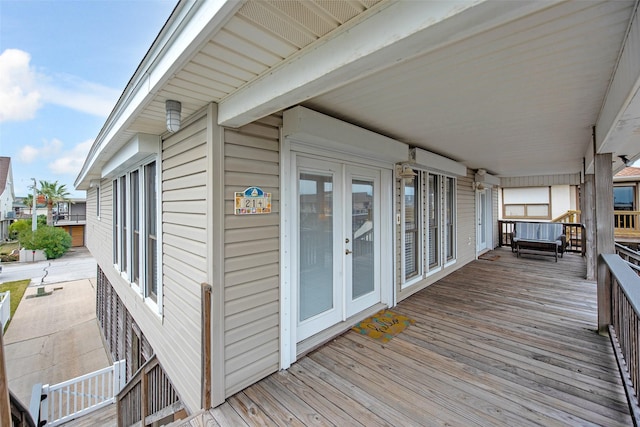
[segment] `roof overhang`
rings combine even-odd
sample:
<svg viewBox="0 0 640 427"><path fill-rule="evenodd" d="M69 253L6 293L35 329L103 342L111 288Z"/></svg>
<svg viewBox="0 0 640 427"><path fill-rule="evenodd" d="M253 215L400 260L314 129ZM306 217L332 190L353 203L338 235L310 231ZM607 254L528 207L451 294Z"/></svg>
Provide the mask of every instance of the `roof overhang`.
<svg viewBox="0 0 640 427"><path fill-rule="evenodd" d="M282 2L199 0L184 0L180 2L139 67L98 136L75 183L79 189L87 189L92 179L100 179L105 164L137 133L165 135L165 102L168 98L182 102L184 119L203 109L208 103L218 103L218 123L235 128L267 115L301 105L415 147L437 153L473 169L483 169L497 177L572 174L588 170L593 153L610 152L640 158L640 64L640 36L636 1L624 0L613 2L592 0L512 2L473 0L432 2L361 0L328 3L316 0ZM596 125L595 148L591 132Z"/></svg>

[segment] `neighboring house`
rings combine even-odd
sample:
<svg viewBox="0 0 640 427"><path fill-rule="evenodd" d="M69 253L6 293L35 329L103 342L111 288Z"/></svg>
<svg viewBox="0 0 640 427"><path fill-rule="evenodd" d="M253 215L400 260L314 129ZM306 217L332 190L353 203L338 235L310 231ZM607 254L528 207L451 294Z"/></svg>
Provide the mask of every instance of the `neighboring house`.
<svg viewBox="0 0 640 427"><path fill-rule="evenodd" d="M573 184L551 184L548 177L505 178L501 180L501 187L499 202L501 207L499 219L512 220L552 221L564 217L568 212L580 210L579 194L580 176L561 177L561 182L573 182ZM554 181L558 177L553 177Z"/></svg>
<svg viewBox="0 0 640 427"><path fill-rule="evenodd" d="M71 198L66 202L59 202L54 205L53 212L54 226L62 228L70 234L72 238L72 247L85 246L86 210L86 198ZM24 202L25 197L16 197L13 206L16 219L31 219L33 211L31 207L27 206ZM47 206L45 202L36 204L36 215L47 215Z"/></svg>
<svg viewBox="0 0 640 427"><path fill-rule="evenodd" d="M611 181L619 153L636 160L640 155L636 130L640 125L639 68L618 65L640 63L640 31L635 1L511 2L265 1L180 1L129 83L95 141L76 180L76 188L87 191L86 245L98 262L98 318L112 357L127 360L129 376L154 353L189 411L221 404L224 399L271 373L289 367L299 357L382 307L391 306L460 268L496 245L499 187L507 180L531 182L539 176L558 186L580 186L585 213L609 207ZM601 232L596 249L595 223L587 218L588 270L613 239ZM213 288L210 305L206 286Z"/></svg>
<svg viewBox="0 0 640 427"><path fill-rule="evenodd" d="M13 206L17 219L31 219L33 211L32 207L28 206L25 202L26 197L22 196L16 196ZM43 203L36 203L36 215L47 215L47 208L46 203L42 202Z"/></svg>
<svg viewBox="0 0 640 427"><path fill-rule="evenodd" d="M10 157L0 157L0 241L4 241L8 239L9 233L9 226L15 219L15 214L13 207L15 196L14 191L12 170Z"/></svg>
<svg viewBox="0 0 640 427"><path fill-rule="evenodd" d="M636 167L627 167L616 173L613 179L613 195L614 213L615 217L614 222L615 241L626 244L634 244L636 248L640 240L640 210L639 206L640 196L640 168Z"/></svg>
<svg viewBox="0 0 640 427"><path fill-rule="evenodd" d="M86 211L86 198L71 198L64 202L59 202L55 205L53 210L54 226L63 228L72 236L72 247L85 246Z"/></svg>

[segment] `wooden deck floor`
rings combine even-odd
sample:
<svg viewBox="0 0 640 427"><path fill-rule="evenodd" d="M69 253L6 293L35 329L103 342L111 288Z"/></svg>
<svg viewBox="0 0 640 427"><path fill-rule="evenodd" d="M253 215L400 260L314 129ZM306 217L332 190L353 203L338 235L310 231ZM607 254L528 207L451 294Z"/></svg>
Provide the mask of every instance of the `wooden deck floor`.
<svg viewBox="0 0 640 427"><path fill-rule="evenodd" d="M568 254L556 263L549 257L525 257L517 259L509 250L496 250L500 257L494 261L478 260L399 304L394 311L413 317L417 322L385 345L350 331L298 361L288 370L274 374L228 399L225 403L184 425L330 425L345 426L356 425L541 426L569 426L580 425L627 426L632 424L609 339L596 334L596 283L584 280L585 261L577 255Z"/></svg>

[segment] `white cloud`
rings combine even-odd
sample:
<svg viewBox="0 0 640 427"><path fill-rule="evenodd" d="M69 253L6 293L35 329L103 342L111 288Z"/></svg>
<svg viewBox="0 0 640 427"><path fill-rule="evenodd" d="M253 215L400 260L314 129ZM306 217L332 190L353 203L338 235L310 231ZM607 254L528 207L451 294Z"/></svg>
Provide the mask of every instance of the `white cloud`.
<svg viewBox="0 0 640 427"><path fill-rule="evenodd" d="M67 75L58 75L48 79L48 84L42 87L42 95L45 102L70 108L82 112L101 117L107 117L114 106L120 94L118 90L106 87L98 84L85 81L75 76Z"/></svg>
<svg viewBox="0 0 640 427"><path fill-rule="evenodd" d="M42 96L36 85L36 73L30 65L30 55L23 51L15 49L6 49L0 56L0 122L11 121L23 121L32 119L35 115L37 111L42 105Z"/></svg>
<svg viewBox="0 0 640 427"><path fill-rule="evenodd" d="M49 141L44 140L39 148L29 145L24 146L19 153L19 159L25 163L31 163L36 160L49 158L59 153L63 146L63 142L55 138Z"/></svg>
<svg viewBox="0 0 640 427"><path fill-rule="evenodd" d="M37 111L46 104L52 104L69 108L81 112L100 117L107 117L120 95L120 91L67 74L46 75L36 71L34 67L30 65L31 57L29 53L16 49L7 49L0 56L0 122L9 121L21 121L33 119Z"/></svg>
<svg viewBox="0 0 640 427"><path fill-rule="evenodd" d="M71 150L61 153L63 154L48 165L51 172L57 175L71 175L76 176L80 171L86 157L93 143L93 140L88 140L78 144Z"/></svg>

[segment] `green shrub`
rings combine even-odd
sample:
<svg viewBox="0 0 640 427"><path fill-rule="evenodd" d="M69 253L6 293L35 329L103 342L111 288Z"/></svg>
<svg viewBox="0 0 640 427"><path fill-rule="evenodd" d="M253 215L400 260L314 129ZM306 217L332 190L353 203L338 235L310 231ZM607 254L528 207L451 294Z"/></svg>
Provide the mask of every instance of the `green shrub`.
<svg viewBox="0 0 640 427"><path fill-rule="evenodd" d="M31 218L27 219L21 219L14 222L9 226L9 238L13 240L19 238L20 233L31 230L32 219ZM46 226L46 215L38 215L37 220L37 224L38 228Z"/></svg>
<svg viewBox="0 0 640 427"><path fill-rule="evenodd" d="M19 239L20 243L25 249L32 250L43 249L47 259L53 259L58 258L64 254L71 246L71 236L64 230L60 228L47 226L41 226L33 233L30 229L19 234Z"/></svg>

